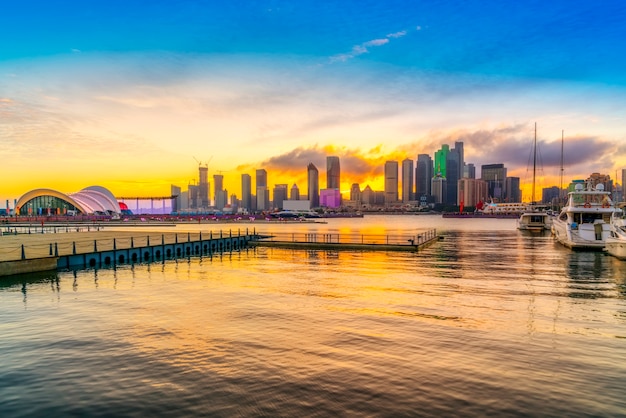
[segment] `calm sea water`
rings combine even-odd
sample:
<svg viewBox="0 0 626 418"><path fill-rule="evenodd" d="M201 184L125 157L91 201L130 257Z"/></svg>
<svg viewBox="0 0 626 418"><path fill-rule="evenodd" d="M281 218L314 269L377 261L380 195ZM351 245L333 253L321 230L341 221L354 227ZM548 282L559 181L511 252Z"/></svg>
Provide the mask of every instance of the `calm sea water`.
<svg viewBox="0 0 626 418"><path fill-rule="evenodd" d="M260 248L209 257L198 257L107 269L66 272L0 281L0 416L402 416L626 416L626 263L599 252L574 252L557 244L550 235L528 235L515 230L515 220L448 220L435 216L367 216L362 219L336 219L324 224L257 225L257 230L383 233L407 233L435 226L444 238L420 253L310 251Z"/></svg>

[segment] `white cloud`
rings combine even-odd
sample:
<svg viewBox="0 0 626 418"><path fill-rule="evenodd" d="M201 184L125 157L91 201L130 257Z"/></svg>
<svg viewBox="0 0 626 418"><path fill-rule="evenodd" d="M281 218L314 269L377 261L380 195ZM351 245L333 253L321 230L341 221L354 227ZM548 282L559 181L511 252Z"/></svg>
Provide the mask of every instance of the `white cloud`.
<svg viewBox="0 0 626 418"><path fill-rule="evenodd" d="M380 46L388 43L389 41L389 39L375 39L361 44L366 47L371 46Z"/></svg>
<svg viewBox="0 0 626 418"><path fill-rule="evenodd" d="M330 58L331 63L334 62L345 62L348 60L369 52L369 47L377 47L382 46L389 43L389 38L398 38L405 35L403 34L407 33L403 31L388 35L386 38L379 38L364 42L358 45L353 46L351 52L347 53L333 55Z"/></svg>
<svg viewBox="0 0 626 418"><path fill-rule="evenodd" d="M404 36L408 33L405 31L398 31L400 32L392 33L387 35L387 38L399 38Z"/></svg>

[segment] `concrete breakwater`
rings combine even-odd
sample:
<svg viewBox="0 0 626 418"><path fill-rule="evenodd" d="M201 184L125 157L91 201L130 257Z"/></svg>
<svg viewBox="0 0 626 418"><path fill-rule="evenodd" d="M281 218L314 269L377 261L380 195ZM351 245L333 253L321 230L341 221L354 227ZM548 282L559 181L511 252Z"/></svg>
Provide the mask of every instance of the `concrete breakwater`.
<svg viewBox="0 0 626 418"><path fill-rule="evenodd" d="M76 232L49 234L6 235L0 238L0 276L68 268L93 268L127 263L156 261L171 258L205 255L219 252L236 251L246 246L249 242L258 238L255 232L230 231L225 232L163 233L115 231Z"/></svg>

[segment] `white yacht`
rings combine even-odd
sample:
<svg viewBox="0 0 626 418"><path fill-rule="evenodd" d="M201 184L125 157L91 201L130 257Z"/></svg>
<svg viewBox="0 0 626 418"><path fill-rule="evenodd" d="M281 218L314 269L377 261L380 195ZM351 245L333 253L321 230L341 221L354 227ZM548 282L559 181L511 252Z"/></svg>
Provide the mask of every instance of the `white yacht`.
<svg viewBox="0 0 626 418"><path fill-rule="evenodd" d="M612 228L610 234L606 239L605 244L605 250L610 254L622 260L626 260L626 218L623 211L621 218L618 213L614 213L611 223Z"/></svg>
<svg viewBox="0 0 626 418"><path fill-rule="evenodd" d="M594 188L589 184L586 188L581 184L576 184L574 191L568 193L568 202L562 209L558 217L553 219L552 230L557 240L562 244L573 249L595 249L602 250L605 246L605 242L611 233L611 220L614 212L620 212L614 205L610 198L610 192L604 191L604 184L599 184Z"/></svg>
<svg viewBox="0 0 626 418"><path fill-rule="evenodd" d="M520 230L536 231L537 232L545 230L550 230L552 225L552 218L549 213L533 210L534 211L525 212L521 214L517 222L517 228Z"/></svg>

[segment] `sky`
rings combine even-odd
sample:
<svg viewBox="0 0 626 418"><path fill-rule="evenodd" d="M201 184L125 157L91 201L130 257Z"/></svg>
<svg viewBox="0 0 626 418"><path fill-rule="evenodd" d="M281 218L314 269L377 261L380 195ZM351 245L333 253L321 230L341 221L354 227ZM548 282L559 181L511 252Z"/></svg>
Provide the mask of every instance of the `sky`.
<svg viewBox="0 0 626 418"><path fill-rule="evenodd" d="M353 182L382 191L384 161L431 155L444 144L464 141L466 162L475 164L479 176L481 164L505 163L509 176L519 176L526 191L532 180L532 144L537 124L540 186L560 185L562 137L564 183L598 172L614 177L626 164L626 3L619 1L384 1L173 1L19 1L4 1L0 21L0 175L0 207L35 188L49 188L68 193L93 185L105 186L117 196L169 196L171 183L185 188L197 182L199 165L209 165L209 175L222 174L229 194L241 195L241 174L267 169L270 189L277 183L296 184L306 194L306 167L311 161L320 169L320 187L325 187L326 155L341 157L341 190L347 192Z"/></svg>

